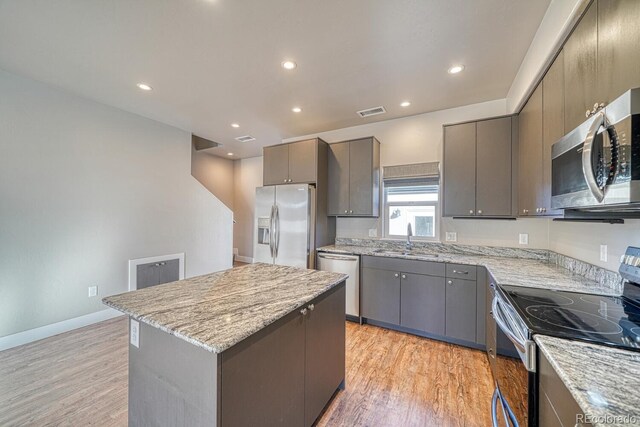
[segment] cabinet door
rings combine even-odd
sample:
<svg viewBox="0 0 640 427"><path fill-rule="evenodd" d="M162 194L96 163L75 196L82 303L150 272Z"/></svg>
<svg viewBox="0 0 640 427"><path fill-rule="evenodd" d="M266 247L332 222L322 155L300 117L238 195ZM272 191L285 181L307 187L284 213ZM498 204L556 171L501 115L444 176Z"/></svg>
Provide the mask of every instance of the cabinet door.
<svg viewBox="0 0 640 427"><path fill-rule="evenodd" d="M251 336L222 353L221 380L221 426L250 426L265 425L300 426L305 424L305 317L296 310L282 319Z"/></svg>
<svg viewBox="0 0 640 427"><path fill-rule="evenodd" d="M598 20L597 24L598 40L597 54L598 102L609 103L626 91L640 86L640 49L637 44L640 39L640 1L634 0L600 0L597 4L597 10Z"/></svg>
<svg viewBox="0 0 640 427"><path fill-rule="evenodd" d="M456 279L447 279L446 284L446 306L445 310L446 314L445 327L446 336L452 338L471 342L475 342L476 338L476 281Z"/></svg>
<svg viewBox="0 0 640 427"><path fill-rule="evenodd" d="M369 319L396 325L400 325L400 276L398 272L366 268L362 268L362 299L361 304L363 317Z"/></svg>
<svg viewBox="0 0 640 427"><path fill-rule="evenodd" d="M444 127L444 176L443 180L444 190L444 216L467 216L475 214L476 184L476 122Z"/></svg>
<svg viewBox="0 0 640 427"><path fill-rule="evenodd" d="M292 183L312 183L316 182L317 161L317 140L313 139L289 144L288 162L289 178Z"/></svg>
<svg viewBox="0 0 640 427"><path fill-rule="evenodd" d="M428 276L415 274L401 273L401 312L400 325L408 328L439 335L444 335L445 331L445 308L442 302L445 300L445 279L441 277Z"/></svg>
<svg viewBox="0 0 640 427"><path fill-rule="evenodd" d="M282 144L284 145L279 145L264 147L263 154L264 154L263 165L263 185L277 185L287 183L289 176L289 144Z"/></svg>
<svg viewBox="0 0 640 427"><path fill-rule="evenodd" d="M348 214L349 208L349 142L343 142L329 145L328 172L328 215L332 215L336 216Z"/></svg>
<svg viewBox="0 0 640 427"><path fill-rule="evenodd" d="M373 146L374 142L371 138L349 141L349 214L363 216L374 216L378 214L373 211L374 198L373 153L374 155Z"/></svg>
<svg viewBox="0 0 640 427"><path fill-rule="evenodd" d="M551 209L552 163L552 145L565 135L564 130L564 96L563 92L564 82L564 53L562 50L548 71L544 78L542 83L543 91L542 111L543 115L542 121L543 125L543 156L542 160L543 174L543 195L542 208L544 208L543 214L550 215L561 215L562 211Z"/></svg>
<svg viewBox="0 0 640 427"><path fill-rule="evenodd" d="M512 142L511 138L512 132L512 121L510 117L496 119L477 122L477 129L476 148L477 152L476 171L476 214L487 216L512 216Z"/></svg>
<svg viewBox="0 0 640 427"><path fill-rule="evenodd" d="M519 117L519 165L518 184L519 215L532 216L538 215L537 209L541 207L543 202L542 179L542 88L541 84L534 92L522 110Z"/></svg>
<svg viewBox="0 0 640 427"><path fill-rule="evenodd" d="M587 109L592 109L594 103L598 101L597 96L597 52L598 48L597 3L593 1L564 46L564 57L565 83L564 87L565 109L565 125L564 134L568 133L586 120L585 113Z"/></svg>
<svg viewBox="0 0 640 427"><path fill-rule="evenodd" d="M305 414L305 426L311 426L342 382L345 377L345 288L344 284L335 288L314 302L314 309L309 311L306 316Z"/></svg>

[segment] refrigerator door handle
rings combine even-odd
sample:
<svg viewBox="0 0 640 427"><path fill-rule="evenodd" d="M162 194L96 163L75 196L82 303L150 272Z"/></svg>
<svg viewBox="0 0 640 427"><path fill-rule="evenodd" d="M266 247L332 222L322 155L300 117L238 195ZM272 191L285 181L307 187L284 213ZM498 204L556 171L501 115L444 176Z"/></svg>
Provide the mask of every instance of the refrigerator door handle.
<svg viewBox="0 0 640 427"><path fill-rule="evenodd" d="M275 216L274 215L275 205L271 205L271 209L269 221L269 243L270 255L272 259L275 257L275 251L274 246L275 242L274 235L274 220Z"/></svg>
<svg viewBox="0 0 640 427"><path fill-rule="evenodd" d="M278 257L280 238L280 224L279 209L277 204L273 207L275 208L274 213L274 225L275 223L274 231L275 235L274 238L275 242L274 246L275 250L274 250L276 259Z"/></svg>

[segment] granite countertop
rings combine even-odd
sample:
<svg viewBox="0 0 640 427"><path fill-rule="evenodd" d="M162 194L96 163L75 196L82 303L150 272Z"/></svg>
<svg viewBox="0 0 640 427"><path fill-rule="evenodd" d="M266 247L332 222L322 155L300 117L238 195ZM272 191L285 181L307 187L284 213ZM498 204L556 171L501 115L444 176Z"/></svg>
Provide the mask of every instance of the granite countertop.
<svg viewBox="0 0 640 427"><path fill-rule="evenodd" d="M587 278L548 261L548 251L534 250L524 250L528 258L514 257L523 254L522 249L500 248L493 248L487 247L472 254L455 253L436 250L441 245L434 245L435 249L414 247L407 256L401 253L390 254L379 251L383 248L376 246L329 245L316 250L321 252L376 256L449 263L483 266L488 269L499 285L508 285L550 289L606 295L619 295L620 292L608 285ZM396 247L391 250L403 251Z"/></svg>
<svg viewBox="0 0 640 427"><path fill-rule="evenodd" d="M129 292L104 298L103 303L136 319L214 353L220 353L312 300L345 280L347 276L342 274L257 263L224 271Z"/></svg>
<svg viewBox="0 0 640 427"><path fill-rule="evenodd" d="M585 414L591 417L595 426L627 426L640 424L640 398L638 394L640 387L640 376L638 375L640 363L640 353L592 344L541 335L535 335L535 342L549 361ZM632 423L628 417L635 417L636 423Z"/></svg>

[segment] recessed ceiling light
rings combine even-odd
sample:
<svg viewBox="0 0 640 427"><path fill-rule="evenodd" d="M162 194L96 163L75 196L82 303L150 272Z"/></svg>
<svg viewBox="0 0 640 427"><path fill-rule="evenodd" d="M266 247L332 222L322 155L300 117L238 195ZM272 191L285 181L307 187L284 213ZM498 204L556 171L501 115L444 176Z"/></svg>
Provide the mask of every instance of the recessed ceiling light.
<svg viewBox="0 0 640 427"><path fill-rule="evenodd" d="M459 73L464 70L465 67L462 65L456 65L449 68L448 73L451 74L455 74Z"/></svg>
<svg viewBox="0 0 640 427"><path fill-rule="evenodd" d="M299 113L303 110L299 107L293 107L292 110L295 113Z"/></svg>
<svg viewBox="0 0 640 427"><path fill-rule="evenodd" d="M297 64L295 62L288 60L283 62L282 61L281 65L284 69L288 70L292 70L296 68L297 66Z"/></svg>
<svg viewBox="0 0 640 427"><path fill-rule="evenodd" d="M142 83L138 83L137 86L140 89L146 91L150 91L153 89L150 85L140 82Z"/></svg>
<svg viewBox="0 0 640 427"><path fill-rule="evenodd" d="M411 105L412 104L408 101L405 101L401 103L400 106L403 107L407 107Z"/></svg>
<svg viewBox="0 0 640 427"><path fill-rule="evenodd" d="M232 156L235 154L231 152L228 152L227 154L228 156Z"/></svg>
<svg viewBox="0 0 640 427"><path fill-rule="evenodd" d="M235 128L239 128L241 126L237 123L233 123L232 122L231 127Z"/></svg>

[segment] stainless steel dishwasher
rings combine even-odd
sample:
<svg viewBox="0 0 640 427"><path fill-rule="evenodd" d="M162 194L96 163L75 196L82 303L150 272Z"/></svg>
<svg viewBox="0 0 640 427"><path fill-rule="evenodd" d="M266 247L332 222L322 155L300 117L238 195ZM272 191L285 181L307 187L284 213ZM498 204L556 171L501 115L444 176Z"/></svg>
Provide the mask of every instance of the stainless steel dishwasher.
<svg viewBox="0 0 640 427"><path fill-rule="evenodd" d="M346 313L348 317L355 318L359 318L360 286L359 267L360 257L355 255L346 255L318 252L318 269L324 271L336 272L350 275L346 282Z"/></svg>

